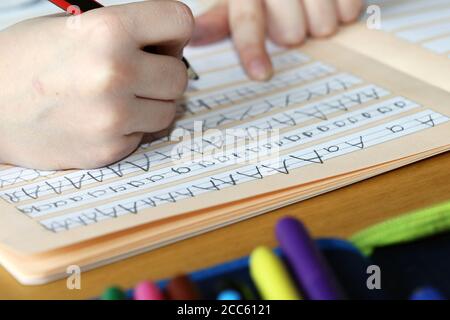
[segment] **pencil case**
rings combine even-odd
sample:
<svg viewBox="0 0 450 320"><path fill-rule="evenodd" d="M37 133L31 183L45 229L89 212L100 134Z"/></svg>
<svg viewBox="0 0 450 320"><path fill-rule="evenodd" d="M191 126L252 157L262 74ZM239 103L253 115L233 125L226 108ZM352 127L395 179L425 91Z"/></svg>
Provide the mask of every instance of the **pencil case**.
<svg viewBox="0 0 450 320"><path fill-rule="evenodd" d="M334 238L323 238L314 240L316 244L348 299L367 300L390 299L410 299L413 293L422 288L433 288L443 297L450 297L450 238L450 201L437 206L421 210L377 224L359 232L347 240ZM242 298L246 300L255 300L261 298L250 274L249 265L249 257L242 258L209 268L193 272L188 275L199 291L203 299L216 300L220 292L228 288L232 288L242 293ZM166 279L156 282L163 292L170 279ZM280 248L276 248L273 252L285 262L286 258ZM127 299L133 299L133 289L126 291ZM378 281L371 281L378 277Z"/></svg>

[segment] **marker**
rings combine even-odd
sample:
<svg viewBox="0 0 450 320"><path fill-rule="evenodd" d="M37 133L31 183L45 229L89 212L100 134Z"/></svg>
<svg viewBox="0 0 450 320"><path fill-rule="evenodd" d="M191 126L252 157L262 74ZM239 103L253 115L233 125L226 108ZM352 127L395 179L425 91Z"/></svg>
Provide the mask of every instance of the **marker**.
<svg viewBox="0 0 450 320"><path fill-rule="evenodd" d="M273 251L266 247L259 247L253 251L250 257L250 270L251 276L261 296L265 300L300 300L301 297L294 283L281 259L276 256Z"/></svg>
<svg viewBox="0 0 450 320"><path fill-rule="evenodd" d="M102 300L125 300L126 297L124 292L118 287L113 286L115 287L110 287L106 289L103 293L101 297Z"/></svg>
<svg viewBox="0 0 450 320"><path fill-rule="evenodd" d="M69 12L70 7L75 6L79 8L81 13L100 8L105 7L97 1L91 0L48 0L65 11ZM199 80L199 76L191 66L187 59L183 57L182 60L186 67L188 71L188 75L191 80Z"/></svg>
<svg viewBox="0 0 450 320"><path fill-rule="evenodd" d="M200 300L201 298L199 293L195 285L188 277L184 275L180 275L171 280L166 287L167 295L170 300Z"/></svg>
<svg viewBox="0 0 450 320"><path fill-rule="evenodd" d="M157 285L149 281L145 281L140 283L135 287L133 296L134 300L165 300L164 295L163 293Z"/></svg>
<svg viewBox="0 0 450 320"><path fill-rule="evenodd" d="M276 227L276 234L282 251L285 256L298 283L300 288L304 291L303 293L308 299L315 300L339 300L345 298L329 266L314 242L309 235L306 229L297 219L288 217L280 220Z"/></svg>
<svg viewBox="0 0 450 320"><path fill-rule="evenodd" d="M243 299L239 291L231 289L228 289L223 291L217 296L217 300L228 301L232 301L243 300Z"/></svg>
<svg viewBox="0 0 450 320"><path fill-rule="evenodd" d="M414 293L410 296L410 300L447 300L437 289L430 287L424 287L412 292Z"/></svg>

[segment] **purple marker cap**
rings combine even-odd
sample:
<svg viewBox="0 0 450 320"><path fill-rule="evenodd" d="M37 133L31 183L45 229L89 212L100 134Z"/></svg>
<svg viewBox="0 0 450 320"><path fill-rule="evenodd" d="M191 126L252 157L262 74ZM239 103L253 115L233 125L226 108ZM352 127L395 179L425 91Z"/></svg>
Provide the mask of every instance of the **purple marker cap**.
<svg viewBox="0 0 450 320"><path fill-rule="evenodd" d="M287 259L287 261L306 298L313 300L338 300L346 298L325 259L313 240L304 226L296 218L288 217L279 221L276 227L276 235L283 253Z"/></svg>

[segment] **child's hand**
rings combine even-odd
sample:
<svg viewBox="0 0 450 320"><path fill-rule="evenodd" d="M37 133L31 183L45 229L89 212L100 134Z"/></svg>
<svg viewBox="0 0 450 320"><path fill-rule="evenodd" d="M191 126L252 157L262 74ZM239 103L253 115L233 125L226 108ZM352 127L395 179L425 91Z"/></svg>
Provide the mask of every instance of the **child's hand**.
<svg viewBox="0 0 450 320"><path fill-rule="evenodd" d="M100 9L82 14L79 31L67 27L68 17L48 17L31 20L18 24L0 33L0 162L42 169L89 168L110 164L128 155L137 147L145 133L157 132L169 126L174 118L175 110L174 100L182 96L187 84L187 71L180 59L184 46L188 43L192 33L194 22L190 10L184 5L174 1L154 1ZM145 46L151 46L152 54L140 50ZM75 22L68 25L76 26Z"/></svg>
<svg viewBox="0 0 450 320"><path fill-rule="evenodd" d="M336 32L340 23L348 23L357 19L362 8L362 0L220 0L219 4L211 10L197 19L197 24L192 43L194 45L201 45L220 40L231 34L243 65L250 77L256 80L267 80L272 74L272 66L265 48L266 32L275 43L285 46L295 46L300 44L304 41L308 34L315 37L321 37L328 36Z"/></svg>

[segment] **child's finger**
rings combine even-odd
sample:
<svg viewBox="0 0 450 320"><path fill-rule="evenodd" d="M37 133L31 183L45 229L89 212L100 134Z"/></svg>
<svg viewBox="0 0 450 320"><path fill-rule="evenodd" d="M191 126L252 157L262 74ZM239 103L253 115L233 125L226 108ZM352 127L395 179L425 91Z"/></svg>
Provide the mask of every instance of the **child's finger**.
<svg viewBox="0 0 450 320"><path fill-rule="evenodd" d="M309 30L311 35L317 37L321 37L328 36L336 32L338 27L337 8L335 0L303 0L307 16Z"/></svg>
<svg viewBox="0 0 450 320"><path fill-rule="evenodd" d="M262 0L230 0L230 23L233 40L240 57L243 66L250 77L255 80L267 80L272 76L273 70L271 62L265 46L266 30L264 4Z"/></svg>
<svg viewBox="0 0 450 320"><path fill-rule="evenodd" d="M230 30L229 26L228 5L226 1L222 1L219 3L210 10L204 14L196 18L196 23L193 35L191 42L192 45L203 45L218 41L223 39L229 36Z"/></svg>
<svg viewBox="0 0 450 320"><path fill-rule="evenodd" d="M266 0L266 6L268 21L269 34L272 40L278 44L286 46L292 46L301 44L305 40L307 32L305 15L303 6L300 0L284 0L282 7L279 0Z"/></svg>
<svg viewBox="0 0 450 320"><path fill-rule="evenodd" d="M337 0L339 17L341 22L346 23L352 22L356 20L360 14L363 6L363 4L362 0Z"/></svg>
<svg viewBox="0 0 450 320"><path fill-rule="evenodd" d="M174 100L180 98L183 94L187 86L188 80L187 70L185 64L179 59L169 56L165 56L145 53L141 51L136 58L133 69L135 70L134 81L130 85L130 89L136 96L160 100Z"/></svg>
<svg viewBox="0 0 450 320"><path fill-rule="evenodd" d="M180 2L176 1L158 0L153 0L117 6L113 6L90 12L87 13L97 15L97 18L103 17L103 21L110 28L122 28L131 38L135 40L138 48L142 48L151 45L168 45L179 48L183 48L191 38L195 22L192 13L188 7Z"/></svg>
<svg viewBox="0 0 450 320"><path fill-rule="evenodd" d="M165 129L171 125L175 117L176 111L176 106L174 101L164 101L152 100L140 98L136 98L131 102L129 107L125 134L130 134L139 132L144 133L154 133Z"/></svg>

